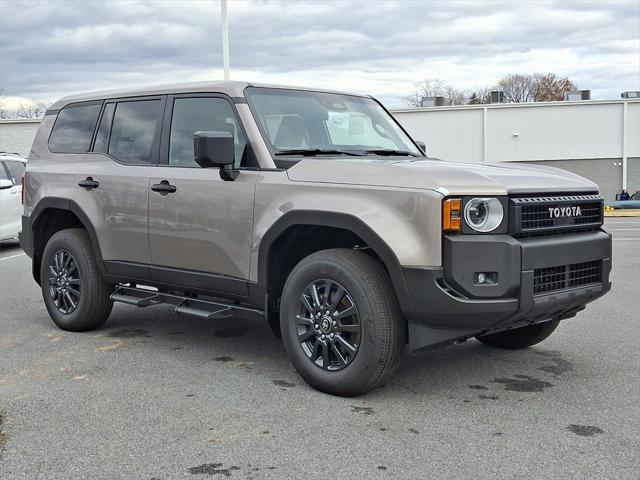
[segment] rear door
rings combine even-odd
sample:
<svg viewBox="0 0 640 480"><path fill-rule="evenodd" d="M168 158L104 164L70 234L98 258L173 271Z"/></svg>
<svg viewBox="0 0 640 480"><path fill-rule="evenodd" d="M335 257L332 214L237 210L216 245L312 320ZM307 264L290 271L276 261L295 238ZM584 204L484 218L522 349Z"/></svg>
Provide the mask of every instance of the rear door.
<svg viewBox="0 0 640 480"><path fill-rule="evenodd" d="M81 172L77 174L78 186L74 199L84 209L96 231L107 272L114 275L148 279L148 265L151 261L148 239L148 213L149 179L158 162L159 140L165 101L164 96L109 100L105 102L91 151L86 155Z"/></svg>
<svg viewBox="0 0 640 480"><path fill-rule="evenodd" d="M169 96L167 103L160 165L153 172L149 202L149 241L153 266L150 273L154 280L245 296L247 292L247 284L253 224L253 204L258 171L246 168L249 147L242 126L228 97L220 95L190 95ZM221 180L218 168L202 168L195 163L193 152L193 134L198 131L226 131L233 134L235 141L236 165L241 171L234 181ZM154 185L166 184L176 189L172 192L153 191Z"/></svg>

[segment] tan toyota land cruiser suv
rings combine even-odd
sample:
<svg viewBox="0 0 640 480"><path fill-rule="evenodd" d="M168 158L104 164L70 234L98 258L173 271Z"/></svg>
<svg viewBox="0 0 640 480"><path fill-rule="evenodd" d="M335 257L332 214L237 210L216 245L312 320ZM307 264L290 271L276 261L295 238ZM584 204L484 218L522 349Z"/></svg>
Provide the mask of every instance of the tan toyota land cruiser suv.
<svg viewBox="0 0 640 480"><path fill-rule="evenodd" d="M78 332L103 325L116 301L143 307L164 303L174 305L177 313L206 318L248 316L263 317L283 340L289 358L302 377L315 388L338 395L357 395L384 383L396 368L400 354L473 337L493 347L522 348L538 343L551 334L561 320L572 316L610 289L611 237L602 230L603 202L594 183L562 170L517 164L460 164L430 159L379 102L368 96L236 82L210 82L88 94L64 98L47 110L32 147L25 176L21 245L33 260L33 276L40 285L47 310L59 328Z"/></svg>

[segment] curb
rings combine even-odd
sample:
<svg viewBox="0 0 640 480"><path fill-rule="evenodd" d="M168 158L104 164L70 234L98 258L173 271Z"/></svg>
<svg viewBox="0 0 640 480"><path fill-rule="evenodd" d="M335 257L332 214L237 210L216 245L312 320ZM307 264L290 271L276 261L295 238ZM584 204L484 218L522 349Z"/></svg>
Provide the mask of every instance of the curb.
<svg viewBox="0 0 640 480"><path fill-rule="evenodd" d="M605 208L604 215L606 217L640 217L640 209L626 209L606 210Z"/></svg>

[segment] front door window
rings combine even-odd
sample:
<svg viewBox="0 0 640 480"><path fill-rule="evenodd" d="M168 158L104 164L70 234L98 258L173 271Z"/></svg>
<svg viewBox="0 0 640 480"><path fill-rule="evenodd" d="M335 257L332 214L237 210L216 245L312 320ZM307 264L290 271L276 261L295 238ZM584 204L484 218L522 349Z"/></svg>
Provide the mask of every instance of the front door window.
<svg viewBox="0 0 640 480"><path fill-rule="evenodd" d="M246 143L242 130L238 128L237 121L230 103L222 98L179 98L174 101L169 148L169 165L185 167L199 167L194 160L193 143L194 133L199 131L228 132L233 135L235 144L235 167L241 166L245 155Z"/></svg>

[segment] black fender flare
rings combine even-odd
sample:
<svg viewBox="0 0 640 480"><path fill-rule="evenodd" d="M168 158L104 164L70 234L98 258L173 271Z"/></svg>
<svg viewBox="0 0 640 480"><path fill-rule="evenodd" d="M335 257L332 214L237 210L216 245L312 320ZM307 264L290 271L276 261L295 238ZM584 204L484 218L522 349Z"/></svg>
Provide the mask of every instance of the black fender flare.
<svg viewBox="0 0 640 480"><path fill-rule="evenodd" d="M293 210L282 215L267 231L261 239L258 251L258 289L262 299L266 298L268 291L268 262L272 246L284 231L293 226L299 225L320 226L339 228L352 232L366 242L382 260L390 276L392 284L403 312L412 310L412 303L399 260L393 251L381 237L360 219L353 215L344 213L306 210Z"/></svg>
<svg viewBox="0 0 640 480"><path fill-rule="evenodd" d="M45 210L50 208L69 211L75 215L89 235L94 252L98 269L100 273L105 273L105 266L103 260L97 235L88 216L80 206L74 201L69 199L58 197L44 197L38 202L29 215L28 228L28 234L32 237L26 240L25 244L29 244L33 247L32 258L35 256L35 247L34 228L39 220L41 219L41 215Z"/></svg>

